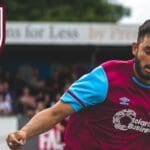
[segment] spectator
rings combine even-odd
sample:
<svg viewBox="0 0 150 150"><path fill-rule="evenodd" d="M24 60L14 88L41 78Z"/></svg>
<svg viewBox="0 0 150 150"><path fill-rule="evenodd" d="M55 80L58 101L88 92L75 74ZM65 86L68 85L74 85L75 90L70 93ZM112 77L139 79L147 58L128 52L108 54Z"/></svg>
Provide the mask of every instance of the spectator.
<svg viewBox="0 0 150 150"><path fill-rule="evenodd" d="M12 98L12 94L10 88L10 84L6 81L4 81L3 84L4 89L4 93L5 97L4 98L6 102L7 102L9 106L9 110L12 111L12 105L13 103Z"/></svg>
<svg viewBox="0 0 150 150"><path fill-rule="evenodd" d="M34 115L36 106L36 101L34 96L32 96L30 91L29 87L24 87L23 90L22 94L19 99L19 102L21 109L22 112L20 113L26 114L24 115L30 116Z"/></svg>
<svg viewBox="0 0 150 150"><path fill-rule="evenodd" d="M41 111L46 108L46 107L43 101L39 101L38 103L37 101L37 105L36 108L35 113L37 113Z"/></svg>
<svg viewBox="0 0 150 150"><path fill-rule="evenodd" d="M12 112L10 103L7 101L5 99L3 95L0 95L0 115L10 115Z"/></svg>

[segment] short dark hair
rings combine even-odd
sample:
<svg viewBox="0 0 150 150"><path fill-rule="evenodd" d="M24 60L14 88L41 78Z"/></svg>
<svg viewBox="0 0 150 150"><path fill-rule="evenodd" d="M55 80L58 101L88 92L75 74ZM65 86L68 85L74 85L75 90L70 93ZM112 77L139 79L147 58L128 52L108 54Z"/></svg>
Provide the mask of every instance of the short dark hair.
<svg viewBox="0 0 150 150"><path fill-rule="evenodd" d="M137 42L140 43L143 38L147 35L150 35L150 20L147 20L139 27L138 34Z"/></svg>

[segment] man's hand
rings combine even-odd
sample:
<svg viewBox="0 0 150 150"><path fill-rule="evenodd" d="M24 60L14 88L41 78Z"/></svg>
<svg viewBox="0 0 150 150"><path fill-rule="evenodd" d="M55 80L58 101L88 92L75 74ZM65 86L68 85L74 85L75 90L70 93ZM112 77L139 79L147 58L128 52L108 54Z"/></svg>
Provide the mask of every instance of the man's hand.
<svg viewBox="0 0 150 150"><path fill-rule="evenodd" d="M7 142L7 144L11 150L19 150L23 144L24 145L26 143L26 139L27 137L25 132L23 131L16 131L18 132L11 133L9 134L6 140Z"/></svg>

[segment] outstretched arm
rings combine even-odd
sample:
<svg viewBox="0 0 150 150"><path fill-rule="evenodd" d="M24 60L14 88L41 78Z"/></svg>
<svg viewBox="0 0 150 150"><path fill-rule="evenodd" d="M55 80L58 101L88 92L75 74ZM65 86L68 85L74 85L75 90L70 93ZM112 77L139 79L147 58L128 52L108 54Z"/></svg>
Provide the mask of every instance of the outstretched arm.
<svg viewBox="0 0 150 150"><path fill-rule="evenodd" d="M13 150L17 150L19 147L25 143L28 138L29 140L29 138L40 134L44 132L49 130L51 128L56 124L62 120L66 117L72 114L74 111L70 105L60 101L55 104L55 105L50 108L44 110L36 114L22 129L16 132L12 133L9 134L7 138L7 143L9 147Z"/></svg>

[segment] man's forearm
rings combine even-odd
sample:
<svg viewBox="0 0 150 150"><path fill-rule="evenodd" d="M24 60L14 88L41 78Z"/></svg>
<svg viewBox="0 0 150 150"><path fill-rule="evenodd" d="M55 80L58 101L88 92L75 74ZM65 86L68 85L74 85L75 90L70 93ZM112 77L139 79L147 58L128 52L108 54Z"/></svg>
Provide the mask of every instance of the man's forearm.
<svg viewBox="0 0 150 150"><path fill-rule="evenodd" d="M67 116L68 116L74 112L71 107L67 104L61 103L63 102L58 102L57 104L50 108L44 110L35 115L21 130L22 132L23 130L26 134L27 138L29 138L33 136L35 136L44 132L48 130L54 126L56 124L62 120Z"/></svg>

